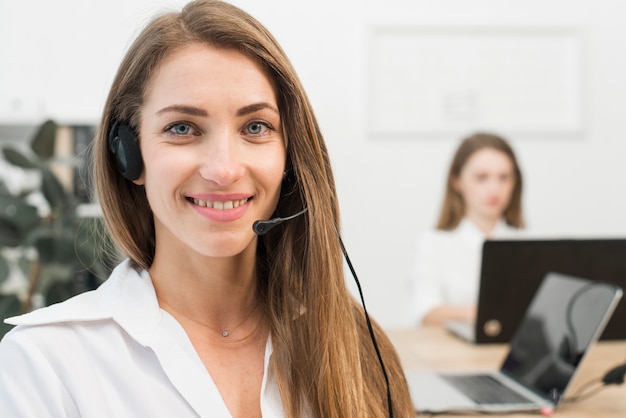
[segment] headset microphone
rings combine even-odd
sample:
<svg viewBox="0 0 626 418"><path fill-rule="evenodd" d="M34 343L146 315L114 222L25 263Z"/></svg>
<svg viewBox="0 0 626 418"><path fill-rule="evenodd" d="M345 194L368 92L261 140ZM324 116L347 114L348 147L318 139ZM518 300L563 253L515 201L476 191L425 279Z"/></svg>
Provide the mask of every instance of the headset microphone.
<svg viewBox="0 0 626 418"><path fill-rule="evenodd" d="M252 227L253 231L258 235L263 235L276 226L281 224L286 221L290 220L303 214L309 209L305 207L303 210L293 215L283 218L279 217L263 221L264 220L259 220L255 221Z"/></svg>

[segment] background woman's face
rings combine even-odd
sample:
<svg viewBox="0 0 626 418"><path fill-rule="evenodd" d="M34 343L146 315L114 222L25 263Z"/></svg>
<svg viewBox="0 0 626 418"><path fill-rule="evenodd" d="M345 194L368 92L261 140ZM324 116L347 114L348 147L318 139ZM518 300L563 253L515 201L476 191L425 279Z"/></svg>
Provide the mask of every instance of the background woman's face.
<svg viewBox="0 0 626 418"><path fill-rule="evenodd" d="M465 215L470 218L476 217L481 219L494 220L500 218L509 204L516 181L513 162L504 152L491 148L484 148L475 152L470 156L461 170L459 177L454 180L454 187L461 195L465 204Z"/></svg>

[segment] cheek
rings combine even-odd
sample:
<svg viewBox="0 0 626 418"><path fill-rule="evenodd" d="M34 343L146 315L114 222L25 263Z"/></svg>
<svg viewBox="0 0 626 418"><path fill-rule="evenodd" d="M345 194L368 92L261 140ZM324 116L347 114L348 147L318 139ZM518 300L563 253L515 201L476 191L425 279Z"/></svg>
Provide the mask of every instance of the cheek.
<svg viewBox="0 0 626 418"><path fill-rule="evenodd" d="M480 200L484 197L487 192L487 189L484 184L476 182L467 182L462 190L462 194L464 198L467 202L475 202Z"/></svg>
<svg viewBox="0 0 626 418"><path fill-rule="evenodd" d="M280 196L281 192L281 187L283 186L284 172L284 164L283 164L272 167L270 172L270 170L264 172L263 182L266 186L268 194L274 197L276 202Z"/></svg>
<svg viewBox="0 0 626 418"><path fill-rule="evenodd" d="M503 195L506 201L506 204L508 204L512 197L515 186L514 182L513 184L507 184L505 188L504 189Z"/></svg>
<svg viewBox="0 0 626 418"><path fill-rule="evenodd" d="M180 152L171 152L167 153L153 153L150 157L145 159L143 175L144 186L150 202L151 206L162 200L167 200L171 198L172 194L176 195L181 185L185 183L192 174L193 166Z"/></svg>
<svg viewBox="0 0 626 418"><path fill-rule="evenodd" d="M286 159L284 149L279 149L266 153L260 158L255 158L256 163L247 165L250 167L256 167L255 171L259 179L260 179L266 184L268 188L275 189L280 189L281 184L284 177L285 165L285 157Z"/></svg>
<svg viewBox="0 0 626 418"><path fill-rule="evenodd" d="M162 177L166 181L168 177L178 175L184 171L185 171L186 167L192 167L193 163L192 159L193 155L180 149L175 147L165 150L146 150L144 154L144 169L147 174L152 177Z"/></svg>

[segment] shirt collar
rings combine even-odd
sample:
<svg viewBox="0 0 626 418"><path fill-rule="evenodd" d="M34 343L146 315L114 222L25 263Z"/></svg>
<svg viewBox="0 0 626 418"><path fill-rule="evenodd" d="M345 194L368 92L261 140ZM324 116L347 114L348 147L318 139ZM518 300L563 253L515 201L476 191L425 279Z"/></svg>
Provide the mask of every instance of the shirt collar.
<svg viewBox="0 0 626 418"><path fill-rule="evenodd" d="M484 240L485 234L478 228L474 222L467 218L463 218L457 227L457 229L461 232L477 236L481 236ZM497 220L492 231L492 236L497 236L508 233L509 233L518 229L507 224L504 219L501 218Z"/></svg>
<svg viewBox="0 0 626 418"><path fill-rule="evenodd" d="M162 313L159 307L154 288L148 272L145 270L136 268L131 261L127 259L118 265L113 271L111 275L98 289L80 294L60 303L55 304L18 316L6 319L6 323L14 325L35 325L81 321L95 321L107 319L113 319L142 345L146 345L157 327Z"/></svg>

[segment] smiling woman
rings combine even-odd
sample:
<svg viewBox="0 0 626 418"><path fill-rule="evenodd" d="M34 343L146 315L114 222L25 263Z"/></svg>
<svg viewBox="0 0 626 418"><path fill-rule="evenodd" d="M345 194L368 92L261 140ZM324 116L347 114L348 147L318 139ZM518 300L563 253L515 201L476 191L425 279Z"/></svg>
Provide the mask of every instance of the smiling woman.
<svg viewBox="0 0 626 418"><path fill-rule="evenodd" d="M124 259L101 288L60 304L11 319L17 326L0 344L0 416L148 416L275 417L414 416L414 412L399 359L385 334L375 322L371 323L380 352L371 341L363 309L351 296L344 281L337 197L327 149L308 99L286 55L266 29L242 10L221 1L199 0L188 3L181 12L158 16L139 35L122 62L108 97L94 149L95 179L105 221ZM279 217L289 220L264 229L252 229L256 221ZM26 402L21 394L34 393Z"/></svg>

